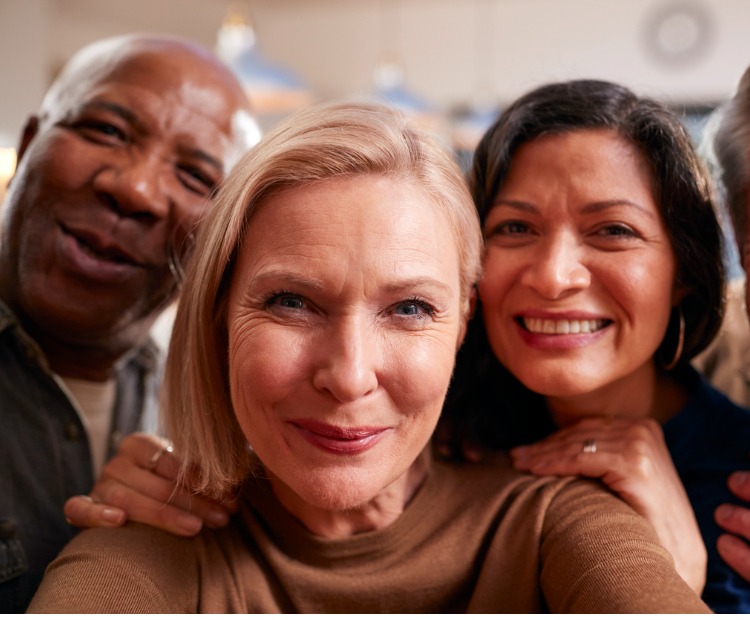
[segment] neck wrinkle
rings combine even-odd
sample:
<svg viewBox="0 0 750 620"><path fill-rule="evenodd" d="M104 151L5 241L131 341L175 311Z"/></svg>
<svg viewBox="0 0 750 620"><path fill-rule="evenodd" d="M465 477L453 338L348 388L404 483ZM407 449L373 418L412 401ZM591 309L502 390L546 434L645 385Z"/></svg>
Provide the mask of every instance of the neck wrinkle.
<svg viewBox="0 0 750 620"><path fill-rule="evenodd" d="M426 479L432 464L432 457L428 445L406 472L363 506L344 510L335 510L323 508L306 503L272 473L268 472L271 488L279 503L310 532L315 535L328 540L340 540L352 537L358 534L385 529L399 518Z"/></svg>

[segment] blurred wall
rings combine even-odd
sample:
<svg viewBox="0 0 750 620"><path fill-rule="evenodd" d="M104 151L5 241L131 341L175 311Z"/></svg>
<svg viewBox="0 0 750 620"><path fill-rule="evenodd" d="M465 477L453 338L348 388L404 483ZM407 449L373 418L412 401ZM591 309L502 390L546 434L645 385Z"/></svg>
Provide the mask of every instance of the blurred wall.
<svg viewBox="0 0 750 620"><path fill-rule="evenodd" d="M651 94L681 104L716 104L730 95L744 67L750 63L750 0L251 0L247 3L254 21L263 54L296 70L320 98L358 93L370 87L374 66L385 51L396 52L402 58L408 87L446 111L481 95L504 103L542 81L575 77L600 77L624 82L643 94ZM87 42L104 36L133 31L166 32L188 36L212 47L230 1L219 0L0 0L0 141L15 140L26 113L36 107L47 84L68 55Z"/></svg>

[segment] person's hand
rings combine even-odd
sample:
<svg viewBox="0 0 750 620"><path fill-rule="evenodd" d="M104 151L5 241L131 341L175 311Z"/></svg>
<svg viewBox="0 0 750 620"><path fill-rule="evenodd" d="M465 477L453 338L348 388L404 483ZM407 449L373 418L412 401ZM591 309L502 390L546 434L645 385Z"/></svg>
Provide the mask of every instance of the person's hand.
<svg viewBox="0 0 750 620"><path fill-rule="evenodd" d="M705 586L707 554L692 508L675 468L665 443L660 425L653 420L632 421L626 420L607 420L598 418L583 420L532 445L515 448L511 451L514 467L538 475L578 475L599 479L649 521L655 529L661 543L673 556L678 573L699 595Z"/></svg>
<svg viewBox="0 0 750 620"><path fill-rule="evenodd" d="M750 509L728 504L722 504L715 511L716 522L729 533L723 534L718 538L717 545L718 553L727 564L746 580L750 581L750 531ZM750 502L750 472L736 472L728 477L728 488L740 499Z"/></svg>
<svg viewBox="0 0 750 620"><path fill-rule="evenodd" d="M229 515L237 510L236 501L221 503L193 493L189 489L179 488L175 485L180 462L163 439L142 433L128 435L122 442L117 453L106 465L101 476L88 496L76 496L69 498L64 507L67 520L76 527L117 527L130 520L148 524L181 536L195 536L204 525L215 528L222 527L228 523Z"/></svg>

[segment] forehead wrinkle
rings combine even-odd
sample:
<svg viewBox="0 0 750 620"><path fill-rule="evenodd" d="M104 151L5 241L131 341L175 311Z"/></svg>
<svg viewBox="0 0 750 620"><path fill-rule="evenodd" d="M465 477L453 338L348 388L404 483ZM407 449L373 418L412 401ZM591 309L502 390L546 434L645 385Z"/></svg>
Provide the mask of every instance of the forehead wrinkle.
<svg viewBox="0 0 750 620"><path fill-rule="evenodd" d="M318 290L322 290L326 287L322 280L307 275L294 270L274 265L265 268L261 268L259 272L252 277L254 282L262 284L267 281L281 280L304 287L307 289Z"/></svg>
<svg viewBox="0 0 750 620"><path fill-rule="evenodd" d="M136 132L143 133L148 130L142 116L128 106L102 98L89 101L85 101L75 108L69 110L67 116L73 116L86 109L101 109L118 116L130 125ZM185 142L194 142L194 138L188 133L177 133L176 136L178 141L177 150L182 154L196 158L215 168L222 175L225 167L223 162L203 149L186 145ZM171 125L177 125L179 121L176 114L171 120ZM181 105L176 103L175 110ZM189 138L187 141L179 139Z"/></svg>
<svg viewBox="0 0 750 620"><path fill-rule="evenodd" d="M338 294L348 287L363 291L366 296L370 296L374 287L378 293L394 294L409 291L419 287L424 288L428 287L453 299L453 289L444 279L445 274L440 256L413 248L406 250L399 248L399 255L391 257L381 248L372 253L373 260L382 267L375 270L352 268L341 256L350 253L336 243L317 243L314 247L325 249L324 255L312 250L312 245L301 247L294 243L278 245L270 255L263 256L251 281L262 286L266 282L280 281L291 286L299 286L311 291L323 291L333 286ZM329 279L316 277L315 272L319 268ZM330 269L330 263L344 265L342 269ZM426 263L422 256L429 258Z"/></svg>
<svg viewBox="0 0 750 620"><path fill-rule="evenodd" d="M249 111L249 102L239 88L210 60L193 51L178 47L162 53L145 43L141 48L124 46L110 51L101 57L78 63L63 75L49 91L42 104L43 117L67 116L72 110L101 104L93 98L99 97L109 109L139 129L145 128L148 121L156 121L171 132L181 144L183 154L203 160L223 175L231 169L244 151L259 142L261 132ZM217 141L227 141L219 147L226 152L212 153L195 146L196 136L186 129L195 123L198 118L222 138ZM157 100L159 110L169 109L169 114L161 115L147 114L147 118L128 104L130 92L148 92L150 100ZM147 80L139 82L132 77L144 67L148 72ZM186 72L185 59L192 61L193 73ZM156 91L151 86L158 78L163 85ZM123 99L124 103L111 101L110 93L117 98ZM148 113L148 106L142 110Z"/></svg>
<svg viewBox="0 0 750 620"><path fill-rule="evenodd" d="M139 117L134 111L127 107L112 101L104 99L96 99L86 102L82 102L79 109L84 110L88 108L99 108L113 113L121 117L130 124L137 126L139 125Z"/></svg>

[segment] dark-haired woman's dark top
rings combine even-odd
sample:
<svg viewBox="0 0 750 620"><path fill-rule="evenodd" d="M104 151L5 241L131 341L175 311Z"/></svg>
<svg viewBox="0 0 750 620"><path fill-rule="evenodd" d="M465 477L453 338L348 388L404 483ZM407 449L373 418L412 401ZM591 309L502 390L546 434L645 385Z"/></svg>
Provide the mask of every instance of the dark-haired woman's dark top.
<svg viewBox="0 0 750 620"><path fill-rule="evenodd" d="M744 505L727 487L727 478L732 473L750 468L750 411L735 404L714 388L690 366L682 365L674 374L690 395L689 403L663 426L666 443L694 510L708 554L707 582L702 598L713 611L721 613L750 613L750 584L726 564L717 553L716 542L723 530L714 521L714 510L723 503ZM460 454L464 442L482 445L486 448L503 450L538 441L558 430L546 409L544 397L526 390L491 354L479 355L474 352L459 352L459 362L463 355L476 355L473 364L460 364L443 412L442 429L438 434L451 439L442 446Z"/></svg>
<svg viewBox="0 0 750 620"><path fill-rule="evenodd" d="M686 371L686 378L694 387L691 399L685 408L663 426L667 446L692 504L708 553L708 570L706 584L702 598L717 613L750 613L750 584L728 566L718 555L715 542L723 531L716 523L713 516L716 508L722 503L743 504L727 488L727 478L733 472L748 469L748 455L750 451L750 410L738 406L712 387L694 371Z"/></svg>

